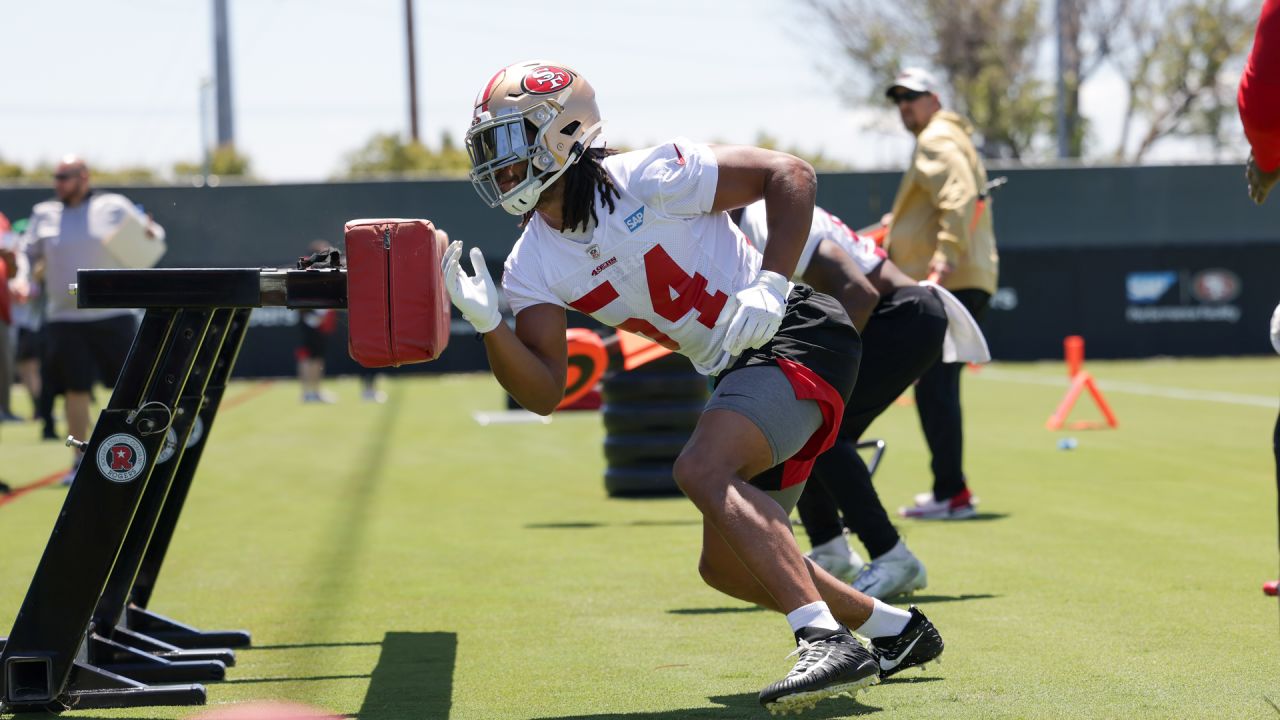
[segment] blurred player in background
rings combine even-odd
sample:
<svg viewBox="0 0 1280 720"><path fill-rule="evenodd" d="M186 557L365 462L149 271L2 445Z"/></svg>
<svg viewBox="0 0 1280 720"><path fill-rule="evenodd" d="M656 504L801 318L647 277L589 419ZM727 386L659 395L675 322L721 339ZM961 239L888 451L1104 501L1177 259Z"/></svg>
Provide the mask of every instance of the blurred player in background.
<svg viewBox="0 0 1280 720"><path fill-rule="evenodd" d="M91 185L89 168L83 159L69 155L57 165L53 176L56 199L35 205L24 240L25 250L31 263L43 263L46 289L45 359L48 381L44 383L44 392L49 392L52 383L65 391L65 412L69 435L87 441L91 393L95 380L112 388L130 350L137 327L136 314L130 309L80 309L68 289L75 281L78 268L120 268L123 264L107 250L104 241L136 207L121 194L96 192ZM164 229L147 217L145 236L162 242ZM64 478L64 485L72 482L83 453L74 447L72 468Z"/></svg>
<svg viewBox="0 0 1280 720"><path fill-rule="evenodd" d="M22 420L12 412L11 399L12 382L14 375L14 358L13 308L14 304L9 287L13 280L25 275L25 268L19 268L18 237L13 234L10 220L0 212L0 262L3 262L3 272L0 272L0 299L0 422L16 422Z"/></svg>
<svg viewBox="0 0 1280 720"><path fill-rule="evenodd" d="M716 378L716 389L674 468L676 481L705 517L700 572L706 582L724 593L787 614L800 657L786 678L761 690L760 702L774 712L808 707L825 697L853 692L880 677L937 657L942 641L928 619L867 598L803 557L791 533L789 516L815 458L833 442L856 374L861 342L846 314L833 299L789 282L810 227L816 181L811 166L787 154L750 147L707 146L680 139L625 155L594 146L602 124L593 89L579 74L561 64L526 61L495 73L477 97L467 139L474 186L488 204L523 218L523 232L506 261L502 285L515 317L514 330L501 321L499 293L477 247L469 252L474 276L460 270L461 242L450 244L443 265L446 287L454 304L482 336L495 377L522 406L549 415L563 397L566 374L566 310L571 307L611 326L637 332L689 358L700 372ZM771 243L762 258L723 212L763 198L770 210ZM868 652L846 628L875 639L876 651Z"/></svg>
<svg viewBox="0 0 1280 720"><path fill-rule="evenodd" d="M1263 203L1280 176L1280 0L1264 0L1253 46L1240 82L1237 99L1244 130L1252 151L1248 161L1246 175L1250 196L1258 205Z"/></svg>
<svg viewBox="0 0 1280 720"><path fill-rule="evenodd" d="M857 384L845 409L836 444L816 460L811 478L797 506L814 550L809 557L834 575L853 581L854 588L870 596L883 599L926 587L927 571L895 530L874 488L870 471L855 448L870 423L942 356L949 326L954 325L951 347L958 348L961 360L986 361L989 357L980 331L956 298L940 287L920 285L901 272L869 238L858 236L837 217L816 207L809 235L794 275L818 290L839 300L862 333L863 351ZM757 201L740 213L739 225L757 248L766 248L768 233L767 214L763 203ZM858 536L872 560L866 567L848 545L843 528Z"/></svg>
<svg viewBox="0 0 1280 720"><path fill-rule="evenodd" d="M989 202L983 197L987 183L986 171L970 137L974 129L961 115L942 109L937 80L925 70L905 69L885 92L898 109L904 125L917 139L912 161L900 184L889 219L885 246L892 261L914 280L934 279L957 297L973 317L980 321L997 286L998 261ZM932 457L933 490L916 495L914 505L900 509L902 516L920 519L961 519L975 516L976 505L963 470L963 422L960 398L960 376L963 364L938 361L917 383L915 395L918 413Z"/></svg>
<svg viewBox="0 0 1280 720"><path fill-rule="evenodd" d="M1250 197L1261 206L1280 176L1280 0L1264 0L1253 46L1240 82L1237 99L1240 116L1252 151L1247 164L1246 175ZM1275 456L1277 480L1277 512L1280 519L1280 416L1278 416L1273 435L1273 451ZM1280 354L1280 304L1271 317L1270 336L1275 351Z"/></svg>
<svg viewBox="0 0 1280 720"><path fill-rule="evenodd" d="M45 439L56 439L52 417L52 403L45 402L42 396L41 359L43 348L41 329L44 311L44 301L39 280L40 268L32 268L26 259L26 253L21 251L21 238L26 232L28 220L24 218L15 222L12 231L3 244L15 250L18 267L15 277L9 281L12 319L12 332L16 371L20 382L28 392L33 408L33 418L42 421Z"/></svg>
<svg viewBox="0 0 1280 720"><path fill-rule="evenodd" d="M336 402L336 397L321 387L325 372L325 357L329 341L337 327L337 311L332 309L310 310L303 309L297 312L298 344L295 350L298 376L302 392L302 403L332 404ZM312 258L333 251L332 245L322 240L315 240L307 248Z"/></svg>

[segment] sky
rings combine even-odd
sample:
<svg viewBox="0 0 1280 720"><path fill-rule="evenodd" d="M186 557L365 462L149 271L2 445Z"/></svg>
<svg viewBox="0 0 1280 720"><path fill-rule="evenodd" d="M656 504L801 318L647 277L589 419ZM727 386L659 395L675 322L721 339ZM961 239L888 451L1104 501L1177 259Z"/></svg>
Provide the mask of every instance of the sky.
<svg viewBox="0 0 1280 720"><path fill-rule="evenodd" d="M524 59L552 59L573 67L594 84L611 142L637 148L680 135L697 140L748 143L765 131L785 145L838 158L860 169L899 168L908 160L913 141L883 104L854 108L844 103L830 44L797 0L414 0L421 138L436 147L443 132L461 142L476 93L498 68ZM213 75L212 0L62 0L55 2L0 0L0 23L7 27L0 45L5 90L0 98L0 158L27 164L52 161L72 151L101 166L144 165L167 171L175 161L199 161L203 137L214 136L211 98L207 121L201 123L201 85ZM255 176L274 182L324 181L340 172L343 158L378 132L408 133L408 104L402 0L229 0L235 144L252 159ZM1117 77L1103 72L1083 88L1082 105L1101 147L1112 147L1118 138ZM1201 148L1174 145L1151 159L1207 160Z"/></svg>

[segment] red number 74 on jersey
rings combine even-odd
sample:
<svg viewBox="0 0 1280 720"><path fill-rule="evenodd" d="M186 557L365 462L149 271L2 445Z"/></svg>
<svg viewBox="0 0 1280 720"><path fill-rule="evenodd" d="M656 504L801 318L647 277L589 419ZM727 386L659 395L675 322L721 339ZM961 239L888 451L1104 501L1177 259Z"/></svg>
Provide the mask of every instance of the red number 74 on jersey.
<svg viewBox="0 0 1280 720"><path fill-rule="evenodd" d="M698 322L708 328L713 328L729 297L723 291L708 292L706 278L696 273L690 276L673 260L661 245L656 245L644 255L645 272L652 306L658 315L675 323L689 312L696 309ZM606 281L588 293L569 303L571 307L586 314L597 312L619 297L619 293L610 282ZM679 344L644 319L630 318L618 324L617 328L645 336L671 350L679 350Z"/></svg>

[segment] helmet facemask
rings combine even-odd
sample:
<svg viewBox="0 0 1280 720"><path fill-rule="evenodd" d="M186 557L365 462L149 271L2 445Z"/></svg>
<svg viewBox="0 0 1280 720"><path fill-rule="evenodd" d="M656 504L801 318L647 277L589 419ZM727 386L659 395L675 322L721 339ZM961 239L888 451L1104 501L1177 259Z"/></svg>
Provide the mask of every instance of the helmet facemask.
<svg viewBox="0 0 1280 720"><path fill-rule="evenodd" d="M521 216L534 209L542 193L582 156L601 130L602 123L593 88L578 74L562 64L540 60L529 60L506 67L494 74L477 97L466 143L472 166L470 177L479 195L491 207L502 206L507 213ZM498 182L498 172L506 177L518 163L527 163L525 177L504 193Z"/></svg>
<svg viewBox="0 0 1280 720"><path fill-rule="evenodd" d="M493 115L486 113L477 115L475 123L467 133L466 144L472 165L470 178L479 195L491 207L502 206L505 211L516 216L525 214L534 208L543 190L553 184L582 154L585 148L582 142L575 141L562 164L549 149L546 134L555 125L554 120L559 113L552 103L542 102L521 112L514 108L506 108ZM497 180L498 171L521 162L528 162L526 177L504 194ZM599 132L599 124L587 132L587 142Z"/></svg>

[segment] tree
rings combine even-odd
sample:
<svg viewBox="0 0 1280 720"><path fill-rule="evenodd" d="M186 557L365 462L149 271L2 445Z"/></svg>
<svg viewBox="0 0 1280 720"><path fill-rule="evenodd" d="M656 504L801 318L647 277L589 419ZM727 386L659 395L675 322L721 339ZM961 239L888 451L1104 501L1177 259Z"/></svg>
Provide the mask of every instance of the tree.
<svg viewBox="0 0 1280 720"><path fill-rule="evenodd" d="M1079 87L1100 68L1110 66L1126 80L1126 94L1117 100L1123 108L1122 139L1113 154L1118 159L1140 160L1161 138L1179 135L1207 137L1220 146L1234 108L1232 93L1236 76L1226 71L1247 46L1258 8L1252 0L1054 0L1056 15L1044 16L1039 0L901 0L897 3L881 3L876 0L799 0L826 25L842 55L844 70L860 87L873 77L871 96L879 100L884 80L902 66L917 65L937 69L954 92L952 106L972 119L990 155L1007 154L1018 159L1034 148L1046 146L1045 133L1057 129L1051 110L1057 79L1038 76L1034 59L1058 39L1040 25L1052 18L1061 23L1065 125L1070 156L1084 156L1089 123L1079 114ZM849 97L856 102L866 101L866 94Z"/></svg>
<svg viewBox="0 0 1280 720"><path fill-rule="evenodd" d="M1235 114L1234 94L1239 72L1223 72L1234 59L1238 59L1249 45L1258 9L1245 0L1126 0L1117 16L1115 45L1123 50L1110 52L1108 59L1126 79L1127 95L1119 143L1113 154L1118 159L1141 160L1157 141L1168 136L1207 136L1218 147L1223 143L1225 122ZM1147 124L1145 130L1139 130L1136 146L1129 150L1130 137L1139 118Z"/></svg>
<svg viewBox="0 0 1280 720"><path fill-rule="evenodd" d="M1050 125L1050 95L1047 87L1033 72L1035 57L1044 35L1038 22L1039 0L901 0L893 4L874 0L801 0L828 30L847 64L848 87L864 89L846 97L855 102L883 102L884 82L905 66L921 66L937 69L952 89L950 106L970 118L983 138L986 154L1020 158Z"/></svg>
<svg viewBox="0 0 1280 720"><path fill-rule="evenodd" d="M24 170L22 166L5 160L0 156L0 179L7 180L21 180L24 176Z"/></svg>
<svg viewBox="0 0 1280 720"><path fill-rule="evenodd" d="M180 161L175 163L172 168L173 173L177 178L202 177L206 175L221 177L236 177L244 179L252 179L251 162L250 158L237 150L233 144L224 144L213 150L209 156L207 173L203 162Z"/></svg>
<svg viewBox="0 0 1280 720"><path fill-rule="evenodd" d="M345 168L340 175L347 178L356 178L391 175L403 175L463 177L469 173L471 166L467 152L456 145L450 135L442 132L440 150L434 150L418 142L404 139L394 133L377 133L360 148L344 156Z"/></svg>
<svg viewBox="0 0 1280 720"><path fill-rule="evenodd" d="M96 185L113 185L152 184L158 182L158 174L154 169L144 166L99 167L89 160L89 166L92 182ZM54 165L46 161L28 167L0 158L0 180L12 181L24 185L51 185Z"/></svg>

